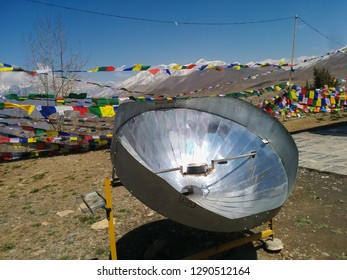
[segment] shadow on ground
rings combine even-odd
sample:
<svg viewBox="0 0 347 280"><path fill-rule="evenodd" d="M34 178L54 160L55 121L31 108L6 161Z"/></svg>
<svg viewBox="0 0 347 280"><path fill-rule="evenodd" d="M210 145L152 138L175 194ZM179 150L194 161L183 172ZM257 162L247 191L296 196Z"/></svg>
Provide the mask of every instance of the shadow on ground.
<svg viewBox="0 0 347 280"><path fill-rule="evenodd" d="M192 228L174 222L166 219L146 224L135 229L129 232L116 242L118 259L122 260L135 260L156 259L161 260L176 259L180 259L188 257L194 254L237 239L241 237L241 233L228 233L210 232ZM251 260L257 259L256 249L251 242L247 244L240 246L216 255L209 257L209 259Z"/></svg>
<svg viewBox="0 0 347 280"><path fill-rule="evenodd" d="M343 122L339 123L336 123L314 128L302 130L297 131L291 134L297 134L303 132L307 132L315 134L325 135L338 136L347 136L347 122Z"/></svg>

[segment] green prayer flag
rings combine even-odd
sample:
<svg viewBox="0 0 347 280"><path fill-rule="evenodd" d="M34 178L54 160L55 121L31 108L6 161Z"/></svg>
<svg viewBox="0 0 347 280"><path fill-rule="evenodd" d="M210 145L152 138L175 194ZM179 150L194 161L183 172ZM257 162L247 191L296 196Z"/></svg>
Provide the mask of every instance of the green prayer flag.
<svg viewBox="0 0 347 280"><path fill-rule="evenodd" d="M35 135L37 136L43 134L45 134L45 130L39 129L35 129Z"/></svg>
<svg viewBox="0 0 347 280"><path fill-rule="evenodd" d="M113 98L109 99L105 98L92 98L92 101L98 105L98 106L113 105L118 105L119 103L119 99L117 98Z"/></svg>
<svg viewBox="0 0 347 280"><path fill-rule="evenodd" d="M272 88L274 87L265 87L265 90L268 91L276 91Z"/></svg>
<svg viewBox="0 0 347 280"><path fill-rule="evenodd" d="M102 117L102 115L101 111L99 107L98 107L91 106L87 107L90 113L93 114L97 115L98 117Z"/></svg>
<svg viewBox="0 0 347 280"><path fill-rule="evenodd" d="M142 65L141 70L147 70L152 66L148 66Z"/></svg>
<svg viewBox="0 0 347 280"><path fill-rule="evenodd" d="M67 97L67 98L78 99L86 99L87 97L87 93L83 93L77 94L79 93L72 93L74 92L70 93Z"/></svg>
<svg viewBox="0 0 347 280"><path fill-rule="evenodd" d="M7 94L5 95L6 99L12 100L13 99L18 100L18 98L17 94L11 93L9 94Z"/></svg>

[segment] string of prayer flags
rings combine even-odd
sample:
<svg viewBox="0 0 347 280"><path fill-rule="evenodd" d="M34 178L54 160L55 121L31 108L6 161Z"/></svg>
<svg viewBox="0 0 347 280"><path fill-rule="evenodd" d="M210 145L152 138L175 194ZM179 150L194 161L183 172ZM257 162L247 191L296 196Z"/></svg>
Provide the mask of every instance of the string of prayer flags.
<svg viewBox="0 0 347 280"><path fill-rule="evenodd" d="M114 106L107 106L97 107L89 106L88 109L89 112L93 114L98 116L99 117L111 117L115 116L115 111L113 107Z"/></svg>
<svg viewBox="0 0 347 280"><path fill-rule="evenodd" d="M111 144L111 137L106 136L97 138L92 136L88 139L86 139L79 143L77 136L77 141L75 141L76 137L71 137L72 141L57 143L48 141L44 142L34 139L32 139L36 141L27 141L25 144L25 140L29 140L29 139L13 139L13 142L11 142L14 151L8 152L0 152L0 162L22 159L32 158L36 157L47 156L52 156L66 154L70 154L76 152L84 152L98 149L109 148ZM31 149L30 151L21 151L23 150L16 151L17 145L23 145ZM3 138L0 137L0 145L2 142ZM17 140L19 140L19 143L14 142Z"/></svg>
<svg viewBox="0 0 347 280"><path fill-rule="evenodd" d="M0 63L0 72L24 72L32 76L36 76L37 72L35 71L29 71L17 66L15 66L8 64L4 63Z"/></svg>
<svg viewBox="0 0 347 280"><path fill-rule="evenodd" d="M122 71L145 71L149 69L150 68L152 67L150 66L139 64L134 64L134 66L132 67L126 68Z"/></svg>
<svg viewBox="0 0 347 280"><path fill-rule="evenodd" d="M264 67L275 67L279 68L287 66L292 66L289 64L281 61L281 62L277 64L263 63L251 63L247 64L233 63L229 64L215 65L207 64L198 66L198 65L193 63L184 65L179 64L175 64L170 66L154 66L139 64L135 64L131 67L122 66L120 67L116 67L111 65L107 66L98 66L88 70L70 70L66 71L60 70L46 70L48 69L40 70L41 69L29 71L19 67L3 63L0 63L0 72L23 71L35 77L38 74L59 73L84 73L103 72L126 71L148 71L154 75L160 71L164 71L171 76L171 71L180 70L194 70L202 71L206 69L214 69L218 71L222 71L224 69L231 68L239 70L242 68L248 68L253 67L257 68ZM80 81L80 80L63 76L56 76L57 78L70 79L68 80Z"/></svg>
<svg viewBox="0 0 347 280"><path fill-rule="evenodd" d="M91 70L87 70L87 72L103 72L101 71L108 72L115 71L116 69L115 67L111 66L104 66L100 67L96 67Z"/></svg>
<svg viewBox="0 0 347 280"><path fill-rule="evenodd" d="M346 110L347 108L347 96L345 87L316 89L314 90L308 90L298 86L294 85L274 97L259 104L258 107L262 108L272 114L280 114L283 116L295 117L310 112L316 113L321 112L328 113L333 111Z"/></svg>

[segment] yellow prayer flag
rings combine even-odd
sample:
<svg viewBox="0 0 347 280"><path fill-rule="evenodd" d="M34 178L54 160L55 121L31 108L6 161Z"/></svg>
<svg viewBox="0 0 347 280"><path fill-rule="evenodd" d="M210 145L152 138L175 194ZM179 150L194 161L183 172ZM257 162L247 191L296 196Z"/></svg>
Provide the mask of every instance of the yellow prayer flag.
<svg viewBox="0 0 347 280"><path fill-rule="evenodd" d="M309 93L309 98L313 99L314 97L314 90L310 90Z"/></svg>
<svg viewBox="0 0 347 280"><path fill-rule="evenodd" d="M98 72L98 69L100 68L96 67L94 69L86 71L89 72Z"/></svg>
<svg viewBox="0 0 347 280"><path fill-rule="evenodd" d="M296 90L292 89L291 92L291 99L296 100L297 100Z"/></svg>
<svg viewBox="0 0 347 280"><path fill-rule="evenodd" d="M107 145L108 143L109 142L105 139L98 139L99 141L98 140L99 143L97 144L102 145Z"/></svg>
<svg viewBox="0 0 347 280"><path fill-rule="evenodd" d="M133 71L140 71L142 67L142 64L134 64L134 66L132 70Z"/></svg>
<svg viewBox="0 0 347 280"><path fill-rule="evenodd" d="M25 110L25 112L26 110L29 116L33 111L35 109L35 105L20 105L20 108Z"/></svg>
<svg viewBox="0 0 347 280"><path fill-rule="evenodd" d="M4 68L0 68L0 72L9 72L14 70L14 68L12 67L2 67Z"/></svg>
<svg viewBox="0 0 347 280"><path fill-rule="evenodd" d="M172 67L173 70L177 70L181 69L182 65L177 64L173 66Z"/></svg>
<svg viewBox="0 0 347 280"><path fill-rule="evenodd" d="M321 100L323 99L319 98L318 98L316 102L316 106L319 107L320 107L322 103Z"/></svg>
<svg viewBox="0 0 347 280"><path fill-rule="evenodd" d="M330 97L330 103L332 104L336 104L336 102L335 97Z"/></svg>
<svg viewBox="0 0 347 280"><path fill-rule="evenodd" d="M32 158L34 156L38 157L39 156L39 152L37 151L32 151L31 154Z"/></svg>
<svg viewBox="0 0 347 280"><path fill-rule="evenodd" d="M35 143L36 142L36 138L28 138L28 143Z"/></svg>
<svg viewBox="0 0 347 280"><path fill-rule="evenodd" d="M277 91L280 91L281 90L281 86L280 88L277 84L275 87L274 85L274 89Z"/></svg>
<svg viewBox="0 0 347 280"><path fill-rule="evenodd" d="M77 137L73 136L71 136L70 139L70 141L77 141Z"/></svg>
<svg viewBox="0 0 347 280"><path fill-rule="evenodd" d="M58 131L52 130L46 130L46 133L47 137L55 137L59 135Z"/></svg>
<svg viewBox="0 0 347 280"><path fill-rule="evenodd" d="M232 67L238 70L240 70L241 66L239 65L234 66Z"/></svg>
<svg viewBox="0 0 347 280"><path fill-rule="evenodd" d="M35 105L22 105L8 102L4 102L4 107L5 109L9 109L20 108L24 110L30 115L33 111L35 109Z"/></svg>
<svg viewBox="0 0 347 280"><path fill-rule="evenodd" d="M104 107L99 107L102 115L102 117L111 117L115 116L115 114L113 106L102 106Z"/></svg>
<svg viewBox="0 0 347 280"><path fill-rule="evenodd" d="M4 108L7 109L14 108L14 105L12 103L8 102L4 102Z"/></svg>

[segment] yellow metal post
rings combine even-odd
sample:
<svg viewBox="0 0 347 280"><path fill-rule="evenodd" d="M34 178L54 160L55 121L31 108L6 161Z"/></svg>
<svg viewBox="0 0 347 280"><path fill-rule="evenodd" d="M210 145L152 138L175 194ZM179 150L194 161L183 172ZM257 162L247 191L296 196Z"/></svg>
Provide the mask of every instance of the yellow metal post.
<svg viewBox="0 0 347 280"><path fill-rule="evenodd" d="M270 229L273 233L273 220L271 219L268 223L269 230ZM274 234L272 233L270 236L272 241L274 238Z"/></svg>
<svg viewBox="0 0 347 280"><path fill-rule="evenodd" d="M104 181L104 185L106 200L106 210L108 222L109 234L110 243L111 257L112 260L117 260L116 246L115 235L114 227L113 214L112 205L111 186L111 180L107 177Z"/></svg>

